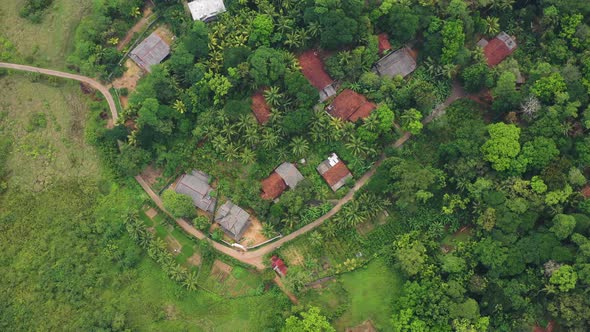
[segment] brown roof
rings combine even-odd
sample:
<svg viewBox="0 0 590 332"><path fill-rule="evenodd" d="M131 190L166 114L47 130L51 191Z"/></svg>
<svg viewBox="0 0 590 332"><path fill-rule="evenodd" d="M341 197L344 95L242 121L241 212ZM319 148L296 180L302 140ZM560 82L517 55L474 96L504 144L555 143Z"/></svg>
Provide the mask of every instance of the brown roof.
<svg viewBox="0 0 590 332"><path fill-rule="evenodd" d="M282 259L281 259L276 256L272 256L271 259L271 265L272 269L282 276L285 276L287 273L287 268Z"/></svg>
<svg viewBox="0 0 590 332"><path fill-rule="evenodd" d="M386 51L391 50L391 45L388 39L388 37L386 33L382 33L378 35L378 50L379 54L382 54Z"/></svg>
<svg viewBox="0 0 590 332"><path fill-rule="evenodd" d="M266 101L261 91L255 93L252 97L252 103L251 108L257 120L261 124L265 124L269 119L271 114L270 107Z"/></svg>
<svg viewBox="0 0 590 332"><path fill-rule="evenodd" d="M516 48L516 44L512 38L503 32L497 36L493 39L488 42L483 48L484 54L487 60L487 64L490 66L495 66L501 62L507 57L514 52Z"/></svg>
<svg viewBox="0 0 590 332"><path fill-rule="evenodd" d="M351 174L349 170L345 164L341 161L337 163L332 167L324 173L322 175L326 181L331 187L333 186L340 181Z"/></svg>
<svg viewBox="0 0 590 332"><path fill-rule="evenodd" d="M586 185L581 191L581 192L585 199L586 198L590 198L590 184L588 185Z"/></svg>
<svg viewBox="0 0 590 332"><path fill-rule="evenodd" d="M298 58L302 73L316 89L321 90L330 85L334 82L325 70L322 60L321 60L318 52L314 50L309 50L299 55Z"/></svg>
<svg viewBox="0 0 590 332"><path fill-rule="evenodd" d="M349 89L344 89L339 95L335 97L332 103L328 108L328 111L332 116L340 118L343 120L355 121L359 119L368 117L376 107L376 105L368 101L364 96Z"/></svg>
<svg viewBox="0 0 590 332"><path fill-rule="evenodd" d="M277 172L273 172L270 176L262 181L262 191L261 198L266 199L273 200L280 196L287 188L287 186L285 182Z"/></svg>

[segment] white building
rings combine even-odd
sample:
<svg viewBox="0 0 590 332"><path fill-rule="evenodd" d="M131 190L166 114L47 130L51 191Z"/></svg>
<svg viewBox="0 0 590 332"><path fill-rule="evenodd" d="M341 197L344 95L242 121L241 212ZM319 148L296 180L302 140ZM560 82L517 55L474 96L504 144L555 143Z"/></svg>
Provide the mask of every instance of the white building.
<svg viewBox="0 0 590 332"><path fill-rule="evenodd" d="M194 0L196 1L189 2L188 6L192 16L193 20L200 20L205 22L226 11L226 9L223 0Z"/></svg>

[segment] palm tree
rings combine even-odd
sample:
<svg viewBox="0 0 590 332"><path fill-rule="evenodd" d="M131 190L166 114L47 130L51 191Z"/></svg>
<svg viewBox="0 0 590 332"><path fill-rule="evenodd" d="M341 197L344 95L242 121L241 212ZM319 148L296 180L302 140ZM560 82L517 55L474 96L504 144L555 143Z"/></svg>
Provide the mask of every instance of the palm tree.
<svg viewBox="0 0 590 332"><path fill-rule="evenodd" d="M324 225L323 230L324 234L328 237L332 238L335 237L338 229L338 227L337 223L333 220L330 220Z"/></svg>
<svg viewBox="0 0 590 332"><path fill-rule="evenodd" d="M269 150L274 148L278 145L279 141L279 136L274 133L271 129L267 129L262 135L261 141L262 145L265 149L269 149Z"/></svg>
<svg viewBox="0 0 590 332"><path fill-rule="evenodd" d="M247 128L244 135L244 139L247 144L251 145L255 145L259 141L260 137L257 127L249 127L251 128Z"/></svg>
<svg viewBox="0 0 590 332"><path fill-rule="evenodd" d="M457 65L451 64L447 64L443 66L442 71L443 75L449 79L452 79L457 73L459 67Z"/></svg>
<svg viewBox="0 0 590 332"><path fill-rule="evenodd" d="M250 148L246 147L242 152L240 156L241 162L248 165L249 164L255 163L254 162L256 158L256 155Z"/></svg>
<svg viewBox="0 0 590 332"><path fill-rule="evenodd" d="M352 54L349 52L351 51L343 51L338 54L338 61L341 66L347 66L352 60Z"/></svg>
<svg viewBox="0 0 590 332"><path fill-rule="evenodd" d="M316 37L319 36L321 30L321 26L319 22L311 22L308 26L308 35L312 37Z"/></svg>
<svg viewBox="0 0 590 332"><path fill-rule="evenodd" d="M311 233L310 237L310 241L313 247L321 247L324 241L323 235L318 231L315 231Z"/></svg>
<svg viewBox="0 0 590 332"><path fill-rule="evenodd" d="M239 117L238 121L235 125L235 127L238 131L242 132L247 131L248 128L255 127L254 120L251 114L241 114Z"/></svg>
<svg viewBox="0 0 590 332"><path fill-rule="evenodd" d="M186 107L183 101L177 99L174 103L173 105L173 109L177 111L178 113L183 114L186 112Z"/></svg>
<svg viewBox="0 0 590 332"><path fill-rule="evenodd" d="M230 142L231 143L227 144L223 152L223 155L226 160L226 161L230 162L235 160L239 155L239 151L237 146Z"/></svg>
<svg viewBox="0 0 590 332"><path fill-rule="evenodd" d="M299 158L304 156L309 150L309 144L307 140L306 140L302 137L294 137L291 142L290 145L292 152L295 156Z"/></svg>
<svg viewBox="0 0 590 332"><path fill-rule="evenodd" d="M263 226L262 231L262 235L266 237L266 238L270 238L274 236L276 233L272 224L268 223L264 223Z"/></svg>
<svg viewBox="0 0 590 332"><path fill-rule="evenodd" d="M228 139L229 139L236 134L235 126L228 123L224 125L220 131L220 133L226 137Z"/></svg>
<svg viewBox="0 0 590 332"><path fill-rule="evenodd" d="M375 114L375 112L368 117L364 119L364 121L363 126L368 130L372 132L376 130L379 123L379 120Z"/></svg>
<svg viewBox="0 0 590 332"><path fill-rule="evenodd" d="M303 44L304 39L300 31L296 30L297 31L293 31L286 34L286 39L284 43L284 44L290 48L295 49L299 48L304 45Z"/></svg>
<svg viewBox="0 0 590 332"><path fill-rule="evenodd" d="M181 281L187 278L187 269L182 266L178 264L174 263L173 263L171 267L168 271L170 276L172 280L177 281Z"/></svg>
<svg viewBox="0 0 590 332"><path fill-rule="evenodd" d="M350 150L352 154L356 157L358 157L366 154L369 150L369 149L366 145L366 144L361 138L357 136L353 136L348 143L345 144L345 147Z"/></svg>
<svg viewBox="0 0 590 332"><path fill-rule="evenodd" d="M195 291L198 287L198 282L196 273L193 271L189 273L188 273L185 278L183 284L189 291Z"/></svg>
<svg viewBox="0 0 590 332"><path fill-rule="evenodd" d="M278 87L274 86L273 86L263 92L265 99L271 106L276 107L280 105L281 101L284 96L283 95L280 91Z"/></svg>
<svg viewBox="0 0 590 332"><path fill-rule="evenodd" d="M341 138L345 140L350 140L354 135L355 131L355 127L354 123L350 122L345 122L343 126L343 128L341 132ZM335 137L336 141L338 138L339 137Z"/></svg>
<svg viewBox="0 0 590 332"><path fill-rule="evenodd" d="M496 35L500 30L499 19L496 17L489 16L485 18L485 23L486 27L485 27L487 35Z"/></svg>
<svg viewBox="0 0 590 332"><path fill-rule="evenodd" d="M228 140L224 137L220 135L214 137L211 142L213 147L215 151L219 153L225 149L228 143Z"/></svg>

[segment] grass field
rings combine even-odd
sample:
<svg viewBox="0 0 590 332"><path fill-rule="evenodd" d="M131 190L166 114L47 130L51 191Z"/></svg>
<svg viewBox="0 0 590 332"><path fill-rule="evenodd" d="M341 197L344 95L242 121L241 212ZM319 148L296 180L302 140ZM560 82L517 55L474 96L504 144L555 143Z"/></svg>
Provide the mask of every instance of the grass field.
<svg viewBox="0 0 590 332"><path fill-rule="evenodd" d="M97 153L84 141L84 125L88 114L86 97L82 95L78 83L59 81L57 88L43 79L38 82L31 82L29 75L19 73L0 78L0 111L6 112L6 121L14 140L14 150L7 166L11 173L9 185L37 191L64 177L75 177L81 179L98 179L100 175Z"/></svg>
<svg viewBox="0 0 590 332"><path fill-rule="evenodd" d="M93 0L54 0L52 4L44 14L42 22L38 24L34 24L18 15L24 2L19 0L3 0L0 9L0 33L14 43L23 61L36 65L57 69L65 69L65 61L67 56L73 49L72 43L75 30L82 17L89 12Z"/></svg>

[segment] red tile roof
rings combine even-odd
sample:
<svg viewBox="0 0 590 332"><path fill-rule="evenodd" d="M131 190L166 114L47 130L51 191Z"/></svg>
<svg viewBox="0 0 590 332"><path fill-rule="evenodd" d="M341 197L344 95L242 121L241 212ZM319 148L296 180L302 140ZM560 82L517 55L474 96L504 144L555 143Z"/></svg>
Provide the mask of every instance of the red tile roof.
<svg viewBox="0 0 590 332"><path fill-rule="evenodd" d="M326 181L329 185L331 187L333 186L344 178L352 174L344 163L345 162L340 161L337 163L327 171L324 173L322 175Z"/></svg>
<svg viewBox="0 0 590 332"><path fill-rule="evenodd" d="M282 276L285 276L287 273L287 268L283 261L279 258L276 256L272 256L271 259L271 266L273 270L274 270Z"/></svg>
<svg viewBox="0 0 590 332"><path fill-rule="evenodd" d="M340 118L343 120L356 121L359 119L368 117L377 106L373 103L369 102L364 96L349 89L345 89L333 100L332 104L328 107L328 111L332 116Z"/></svg>
<svg viewBox="0 0 590 332"><path fill-rule="evenodd" d="M513 53L514 49L511 50L505 43L505 42L496 37L488 42L484 47L483 50L489 66L495 66L504 60L508 56Z"/></svg>
<svg viewBox="0 0 590 332"><path fill-rule="evenodd" d="M382 33L378 35L378 50L379 54L383 54L386 51L391 50L391 45L388 39L388 37L386 33Z"/></svg>
<svg viewBox="0 0 590 332"><path fill-rule="evenodd" d="M271 114L270 107L267 103L261 91L255 93L252 97L252 103L251 108L257 120L261 124L265 124L269 119Z"/></svg>
<svg viewBox="0 0 590 332"><path fill-rule="evenodd" d="M302 73L316 89L321 90L328 86L334 82L324 69L324 66L318 52L314 50L309 50L299 55L298 58Z"/></svg>
<svg viewBox="0 0 590 332"><path fill-rule="evenodd" d="M280 196L287 188L287 186L285 182L277 172L273 172L270 176L262 181L262 191L261 198L266 199L273 200Z"/></svg>
<svg viewBox="0 0 590 332"><path fill-rule="evenodd" d="M586 198L590 198L590 184L588 185L586 185L581 191L581 192L585 199Z"/></svg>

